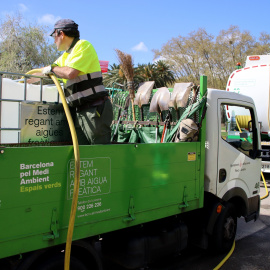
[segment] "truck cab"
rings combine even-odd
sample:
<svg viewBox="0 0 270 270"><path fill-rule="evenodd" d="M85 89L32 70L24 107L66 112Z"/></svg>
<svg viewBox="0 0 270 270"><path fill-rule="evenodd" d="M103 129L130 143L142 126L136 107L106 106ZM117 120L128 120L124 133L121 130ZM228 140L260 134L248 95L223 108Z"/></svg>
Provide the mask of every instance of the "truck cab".
<svg viewBox="0 0 270 270"><path fill-rule="evenodd" d="M206 149L205 176L205 191L213 194L224 201L228 201L232 200L237 207L238 215L244 216L247 221L258 218L259 210L258 212L260 201L259 192L260 172L261 160L252 154L260 147L260 134L257 125L258 122L256 110L252 98L235 93L217 90L208 90L208 94L206 122L206 141L205 145ZM231 114L237 113L249 119L249 126L246 124L245 128L238 128L236 123L232 121ZM235 115L236 120L238 115Z"/></svg>

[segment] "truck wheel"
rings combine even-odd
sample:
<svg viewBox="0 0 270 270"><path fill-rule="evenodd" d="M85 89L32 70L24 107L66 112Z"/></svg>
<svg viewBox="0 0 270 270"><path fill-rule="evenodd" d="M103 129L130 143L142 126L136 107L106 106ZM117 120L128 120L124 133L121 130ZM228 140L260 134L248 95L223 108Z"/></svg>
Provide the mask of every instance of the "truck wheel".
<svg viewBox="0 0 270 270"><path fill-rule="evenodd" d="M55 270L64 269L64 256L62 255L58 255L50 257L48 259L41 264L38 268L40 270ZM74 257L71 257L70 260L70 270L87 270L87 267L78 259Z"/></svg>
<svg viewBox="0 0 270 270"><path fill-rule="evenodd" d="M230 203L226 203L224 208L219 216L215 225L214 230L212 237L212 246L213 250L217 253L223 253L228 252L231 248L235 239L236 232L237 228L237 217L234 205Z"/></svg>

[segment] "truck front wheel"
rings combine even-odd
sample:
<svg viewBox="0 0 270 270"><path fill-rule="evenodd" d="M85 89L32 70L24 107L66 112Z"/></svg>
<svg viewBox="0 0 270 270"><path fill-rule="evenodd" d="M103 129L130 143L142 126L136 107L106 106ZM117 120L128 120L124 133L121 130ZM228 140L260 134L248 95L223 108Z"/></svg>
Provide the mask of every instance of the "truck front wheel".
<svg viewBox="0 0 270 270"><path fill-rule="evenodd" d="M237 217L235 208L233 204L231 203L226 203L224 208L220 214L216 222L213 233L212 238L212 247L215 252L219 253L223 253L228 252L231 248L235 239L236 232L237 228Z"/></svg>

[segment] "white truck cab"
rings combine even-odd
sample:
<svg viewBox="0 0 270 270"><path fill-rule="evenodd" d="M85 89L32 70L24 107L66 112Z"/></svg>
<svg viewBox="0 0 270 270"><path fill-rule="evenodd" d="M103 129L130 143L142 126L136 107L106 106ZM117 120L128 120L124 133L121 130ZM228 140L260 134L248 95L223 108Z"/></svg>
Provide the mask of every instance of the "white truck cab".
<svg viewBox="0 0 270 270"><path fill-rule="evenodd" d="M225 201L229 201L232 197L240 201L238 203L246 205L247 212L243 214L247 221L253 219L255 214L255 209L258 209L259 199L260 164L262 159L256 157L254 154L260 145L260 140L259 131L256 127L257 119L256 109L254 105L253 100L249 97L235 93L229 93L225 91L208 89L206 123L206 145L205 180L205 191L213 194ZM229 129L232 120L228 116L232 110L248 116L250 120L250 126L249 130L245 129L231 133Z"/></svg>

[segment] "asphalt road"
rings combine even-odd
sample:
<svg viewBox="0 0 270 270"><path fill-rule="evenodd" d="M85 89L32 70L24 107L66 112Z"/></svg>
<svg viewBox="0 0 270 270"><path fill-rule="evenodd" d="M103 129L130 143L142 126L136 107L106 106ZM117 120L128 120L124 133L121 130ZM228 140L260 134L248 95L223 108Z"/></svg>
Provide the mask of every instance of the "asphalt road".
<svg viewBox="0 0 270 270"><path fill-rule="evenodd" d="M223 270L266 270L270 269L270 195L269 197L261 201L261 210L259 219L255 222L252 221L247 223L242 219L238 219L238 225L235 249L231 256L220 269ZM164 260L164 261L150 267L146 269L148 270L208 270L213 269L222 261L225 256L214 256L200 249L194 248L185 251L177 257ZM263 183L261 185L261 197L265 195L266 193ZM118 267L111 266L107 269L114 270L123 270ZM270 194L270 182L268 179L267 184Z"/></svg>

